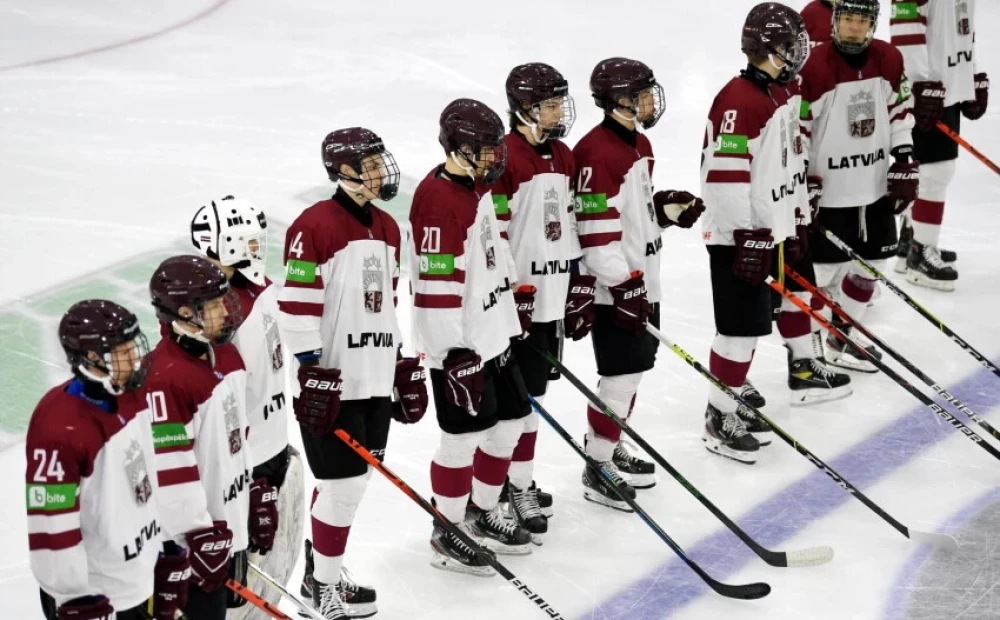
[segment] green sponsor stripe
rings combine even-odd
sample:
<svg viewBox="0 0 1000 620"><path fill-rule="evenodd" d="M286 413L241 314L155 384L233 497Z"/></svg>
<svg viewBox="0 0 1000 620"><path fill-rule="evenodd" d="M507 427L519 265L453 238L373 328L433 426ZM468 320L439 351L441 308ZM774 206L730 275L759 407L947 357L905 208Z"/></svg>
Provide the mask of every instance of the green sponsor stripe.
<svg viewBox="0 0 1000 620"><path fill-rule="evenodd" d="M286 270L286 281L304 283L314 283L316 279L316 263L306 261L294 260L288 260Z"/></svg>
<svg viewBox="0 0 1000 620"><path fill-rule="evenodd" d="M578 212L582 214L594 214L608 212L607 198L605 193L599 194L581 194L577 195Z"/></svg>
<svg viewBox="0 0 1000 620"><path fill-rule="evenodd" d="M153 438L154 448L165 448L190 445L191 441L187 434L185 426L180 423L162 423L153 425Z"/></svg>
<svg viewBox="0 0 1000 620"><path fill-rule="evenodd" d="M724 134L720 134L718 138L718 145L715 152L726 154L748 154L748 137L744 135Z"/></svg>
<svg viewBox="0 0 1000 620"><path fill-rule="evenodd" d="M892 19L897 20L916 20L919 16L919 10L917 2L905 2L903 3L896 3L892 4Z"/></svg>
<svg viewBox="0 0 1000 620"><path fill-rule="evenodd" d="M493 194L492 197L496 216L510 214L510 211L507 197L504 195Z"/></svg>
<svg viewBox="0 0 1000 620"><path fill-rule="evenodd" d="M56 511L70 509L75 505L78 486L75 482L66 484L26 484L26 506L30 510Z"/></svg>
<svg viewBox="0 0 1000 620"><path fill-rule="evenodd" d="M904 77L901 82L899 91L896 103L900 103L910 98L911 94L911 90L908 78Z"/></svg>
<svg viewBox="0 0 1000 620"><path fill-rule="evenodd" d="M453 254L420 254L420 265L419 269L420 273L430 275L446 275L453 274L455 270L455 258Z"/></svg>
<svg viewBox="0 0 1000 620"><path fill-rule="evenodd" d="M800 108L800 119L807 119L811 111L811 103L805 100L802 100Z"/></svg>

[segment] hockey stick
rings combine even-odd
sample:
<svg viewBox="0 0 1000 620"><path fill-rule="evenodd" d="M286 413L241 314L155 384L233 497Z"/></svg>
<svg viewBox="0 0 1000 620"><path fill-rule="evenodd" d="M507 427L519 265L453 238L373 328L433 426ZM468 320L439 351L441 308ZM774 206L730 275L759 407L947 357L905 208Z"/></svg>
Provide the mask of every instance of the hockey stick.
<svg viewBox="0 0 1000 620"><path fill-rule="evenodd" d="M995 438L1000 439L1000 432L961 401L952 395L894 349L872 333L868 328L854 319L838 304L825 295L799 274L786 265L786 273L814 296L820 299L845 321L856 329L932 389L937 394L944 400L960 411Z"/></svg>
<svg viewBox="0 0 1000 620"><path fill-rule="evenodd" d="M227 579L225 586L235 593L257 607L270 617L276 620L292 620L290 616L286 615L268 601L262 598L247 587L234 579Z"/></svg>
<svg viewBox="0 0 1000 620"><path fill-rule="evenodd" d="M999 460L1000 452L971 429L921 391L916 388L875 356L871 354L829 321L818 311L812 309L810 305L769 276L767 281L770 286L812 318L836 337L846 344L854 347L870 362L905 390L915 397L936 415L954 427L971 441Z"/></svg>
<svg viewBox="0 0 1000 620"><path fill-rule="evenodd" d="M672 342L652 325L647 324L647 330L655 336L664 344L713 385L751 411L770 426L779 437L849 493L870 509L900 533L909 539L930 544L943 549L953 551L959 548L954 538L948 535L921 531L909 528L890 515L866 496L856 487L819 458L756 408L740 394L719 379L677 344Z"/></svg>
<svg viewBox="0 0 1000 620"><path fill-rule="evenodd" d="M549 618L555 620L566 620L563 616L497 560L494 554L484 549L447 519L437 508L426 500L404 481L381 462L364 447L342 429L338 429L333 432L368 463L382 474L430 515L436 523L473 550L491 566L513 586L533 603Z"/></svg>
<svg viewBox="0 0 1000 620"><path fill-rule="evenodd" d="M762 582L740 585L733 585L720 582L710 576L652 519L638 503L619 488L612 478L571 436L533 397L529 396L532 405L536 410L571 447L582 457L589 467L595 468L615 491L622 501L626 502L635 512L677 555L680 559L717 593L725 597L748 600L763 598L771 592L771 586Z"/></svg>
<svg viewBox="0 0 1000 620"><path fill-rule="evenodd" d="M657 451L650 445L591 390L585 385L564 365L553 355L529 342L532 348L563 375L583 394L596 410L610 419L630 437L665 470L767 564L777 567L800 567L820 565L831 561L834 553L832 548L828 546L813 547L789 552L773 551L763 547L719 509L692 484Z"/></svg>
<svg viewBox="0 0 1000 620"><path fill-rule="evenodd" d="M1000 174L1000 166L994 163L987 157L975 148L967 141L941 121L937 121L936 127L959 145L966 149L970 153L997 174Z"/></svg>
<svg viewBox="0 0 1000 620"><path fill-rule="evenodd" d="M265 572L257 565L253 561L248 561L248 566L257 576L282 593L283 596L294 604L307 616L317 620L325 620L312 606L302 601L294 595L275 579Z"/></svg>
<svg viewBox="0 0 1000 620"><path fill-rule="evenodd" d="M837 247L860 265L870 274L884 283L888 289L898 296L912 308L930 322L976 360L979 364L1000 378L1000 369L965 340L958 336L953 330L932 314L869 263L862 258L848 245L827 229L817 224L819 230Z"/></svg>

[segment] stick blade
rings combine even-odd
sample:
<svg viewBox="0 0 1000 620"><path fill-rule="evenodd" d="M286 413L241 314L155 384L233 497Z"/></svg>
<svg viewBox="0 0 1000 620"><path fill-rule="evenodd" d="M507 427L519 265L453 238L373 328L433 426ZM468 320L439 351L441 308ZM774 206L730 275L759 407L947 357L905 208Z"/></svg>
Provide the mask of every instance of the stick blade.
<svg viewBox="0 0 1000 620"><path fill-rule="evenodd" d="M919 531L910 529L908 537L913 541L931 545L939 549L951 552L957 551L959 547L957 542L951 535Z"/></svg>
<svg viewBox="0 0 1000 620"><path fill-rule="evenodd" d="M729 598L745 600L756 600L767 596L771 591L771 585L761 582L748 584L736 585L727 584L712 580L708 583L716 593Z"/></svg>
<svg viewBox="0 0 1000 620"><path fill-rule="evenodd" d="M818 546L805 549L786 552L786 566L791 567L805 567L816 566L828 563L834 558L834 551L832 547L828 546Z"/></svg>

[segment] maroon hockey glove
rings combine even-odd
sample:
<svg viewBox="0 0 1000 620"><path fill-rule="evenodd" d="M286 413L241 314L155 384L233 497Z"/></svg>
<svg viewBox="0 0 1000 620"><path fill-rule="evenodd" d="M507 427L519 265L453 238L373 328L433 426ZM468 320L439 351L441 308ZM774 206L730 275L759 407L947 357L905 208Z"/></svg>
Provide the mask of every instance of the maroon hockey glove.
<svg viewBox="0 0 1000 620"><path fill-rule="evenodd" d="M913 161L903 161L897 160L890 167L887 178L888 182L888 197L895 214L901 214L909 204L916 200L919 186L919 162Z"/></svg>
<svg viewBox="0 0 1000 620"><path fill-rule="evenodd" d="M446 377L446 395L449 402L465 410L469 415L474 416L478 414L487 380L482 359L479 355L468 349L452 349L443 363L443 371Z"/></svg>
<svg viewBox="0 0 1000 620"><path fill-rule="evenodd" d="M969 120L977 120L983 116L987 110L988 104L989 81L986 73L978 73L974 75L975 91L975 99L961 103L961 113Z"/></svg>
<svg viewBox="0 0 1000 620"><path fill-rule="evenodd" d="M812 221L816 221L818 217L820 207L819 202L823 194L823 182L822 178L818 176L810 175L807 179L808 198Z"/></svg>
<svg viewBox="0 0 1000 620"><path fill-rule="evenodd" d="M189 581L191 576L191 568L187 551L172 541L165 541L154 569L154 617L158 620L174 620L178 610L182 609L187 605Z"/></svg>
<svg viewBox="0 0 1000 620"><path fill-rule="evenodd" d="M249 551L264 555L272 549L278 526L279 515L277 506L278 494L278 489L270 484L266 478L260 478L253 481L250 487L249 540Z"/></svg>
<svg viewBox="0 0 1000 620"><path fill-rule="evenodd" d="M736 249L736 255L732 269L734 276L755 285L760 285L767 277L771 269L774 243L771 228L753 229L737 229L733 232Z"/></svg>
<svg viewBox="0 0 1000 620"><path fill-rule="evenodd" d="M341 370L323 368L316 366L300 366L297 377L301 387L301 393L293 403L294 413L299 423L308 430L317 435L329 434L340 411L340 397L342 389Z"/></svg>
<svg viewBox="0 0 1000 620"><path fill-rule="evenodd" d="M211 592L224 584L227 580L229 567L232 557L232 542L233 534L228 528L225 521L215 521L212 527L193 530L185 534L188 545L191 569L191 581L207 592Z"/></svg>
<svg viewBox="0 0 1000 620"><path fill-rule="evenodd" d="M647 299L646 285L641 271L633 271L629 279L619 285L608 288L613 300L615 322L623 329L630 330L636 334L642 333L645 329L648 317L651 312L651 307Z"/></svg>
<svg viewBox="0 0 1000 620"><path fill-rule="evenodd" d="M525 337L532 324L532 319L534 308L535 296L537 289L531 285L520 285L514 293L514 299L522 333Z"/></svg>
<svg viewBox="0 0 1000 620"><path fill-rule="evenodd" d="M706 209L701 199L686 191L668 190L660 190L653 195L654 209L657 222L663 229L675 224L683 228L691 228Z"/></svg>
<svg viewBox="0 0 1000 620"><path fill-rule="evenodd" d="M57 620L115 620L116 614L108 599L103 596L89 596L72 600L58 607L57 614Z"/></svg>
<svg viewBox="0 0 1000 620"><path fill-rule="evenodd" d="M426 411L429 399L425 381L427 374L417 358L404 358L396 363L394 384L396 395L396 402L393 403L392 412L393 417L396 421L407 424L416 423L422 418Z"/></svg>
<svg viewBox="0 0 1000 620"><path fill-rule="evenodd" d="M594 296L596 288L596 276L571 275L565 311L564 326L565 334L573 340L577 341L587 336L590 332L594 322L595 309L594 304Z"/></svg>
<svg viewBox="0 0 1000 620"><path fill-rule="evenodd" d="M786 263L791 266L798 264L808 251L808 228L803 215L800 209L796 208L795 212L796 232L795 236L787 238L784 242L784 259Z"/></svg>
<svg viewBox="0 0 1000 620"><path fill-rule="evenodd" d="M930 131L942 117L946 91L941 81L919 81L912 84L912 91L914 102L913 112L917 129L923 131Z"/></svg>

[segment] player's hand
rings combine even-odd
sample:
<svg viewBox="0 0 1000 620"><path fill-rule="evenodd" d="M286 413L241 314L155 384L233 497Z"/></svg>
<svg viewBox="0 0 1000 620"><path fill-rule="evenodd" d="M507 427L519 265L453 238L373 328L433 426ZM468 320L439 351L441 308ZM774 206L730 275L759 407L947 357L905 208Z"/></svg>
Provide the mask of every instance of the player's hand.
<svg viewBox="0 0 1000 620"><path fill-rule="evenodd" d="M889 201L897 215L903 212L917 197L919 185L919 162L897 160L890 167L887 178L888 196Z"/></svg>
<svg viewBox="0 0 1000 620"><path fill-rule="evenodd" d="M522 334L522 338L526 337L529 330L532 324L532 319L534 308L535 296L537 289L531 285L520 285L514 293L514 300L518 315Z"/></svg>
<svg viewBox="0 0 1000 620"><path fill-rule="evenodd" d="M279 513L277 507L278 489L272 485L264 478L260 478L253 481L250 487L249 542L249 550L264 555L272 549L278 526Z"/></svg>
<svg viewBox="0 0 1000 620"><path fill-rule="evenodd" d="M577 341L587 336L590 332L593 325L595 316L594 297L596 289L596 276L571 275L565 310L564 323L565 334L573 340Z"/></svg>
<svg viewBox="0 0 1000 620"><path fill-rule="evenodd" d="M299 397L293 401L293 408L296 418L301 425L316 435L325 435L331 432L335 421L340 411L340 398L342 389L341 370L323 368L316 366L299 366L298 379L301 389Z"/></svg>
<svg viewBox="0 0 1000 620"><path fill-rule="evenodd" d="M942 117L946 92L944 85L939 81L917 81L912 84L912 93L914 100L913 112L917 129L924 131L930 131Z"/></svg>
<svg viewBox="0 0 1000 620"><path fill-rule="evenodd" d="M647 298L647 293L643 271L633 271L629 279L616 286L609 287L609 291L613 299L614 319L619 326L636 334L642 333L645 329L646 323L651 312L651 307Z"/></svg>
<svg viewBox="0 0 1000 620"><path fill-rule="evenodd" d="M206 592L211 592L224 584L228 577L229 566L232 558L232 543L233 533L227 526L226 521L215 521L212 527L203 528L191 531L186 534L186 540L188 544L191 569L191 581L197 585Z"/></svg>
<svg viewBox="0 0 1000 620"><path fill-rule="evenodd" d="M427 374L417 358L404 358L396 362L394 387L397 399L393 402L392 415L396 421L407 424L416 423L422 418L426 411L429 399L425 381Z"/></svg>
<svg viewBox="0 0 1000 620"><path fill-rule="evenodd" d="M817 221L820 207L819 203L824 191L822 177L811 175L807 177L808 200L810 208L811 219L813 222Z"/></svg>
<svg viewBox="0 0 1000 620"><path fill-rule="evenodd" d="M188 595L188 586L191 575L191 568L187 551L172 541L164 541L163 550L159 555L154 570L154 617L158 620L174 620L178 610L182 609L187 605Z"/></svg>
<svg viewBox="0 0 1000 620"><path fill-rule="evenodd" d="M796 235L788 238L784 241L785 246L784 255L786 263L793 266L800 262L806 254L808 250L808 226L806 223L806 219L799 208L795 209L795 227Z"/></svg>
<svg viewBox="0 0 1000 620"><path fill-rule="evenodd" d="M478 414L487 380L482 359L479 355L468 349L452 349L443 363L443 369L446 379L446 396L449 402L466 411L469 415L474 416Z"/></svg>
<svg viewBox="0 0 1000 620"><path fill-rule="evenodd" d="M653 195L654 211L659 226L666 228L675 224L683 228L691 228L706 209L701 199L686 191L668 190L660 190Z"/></svg>
<svg viewBox="0 0 1000 620"><path fill-rule="evenodd" d="M974 77L975 89L975 99L961 103L961 113L969 120L977 120L983 116L987 110L988 106L989 80L986 72L976 73Z"/></svg>
<svg viewBox="0 0 1000 620"><path fill-rule="evenodd" d="M115 610L108 599L102 595L90 596L74 599L58 607L57 612L57 620L115 620L116 616Z"/></svg>
<svg viewBox="0 0 1000 620"><path fill-rule="evenodd" d="M752 229L737 229L733 232L736 249L736 256L732 269L733 275L754 285L762 284L770 272L772 262L774 241L771 228Z"/></svg>

